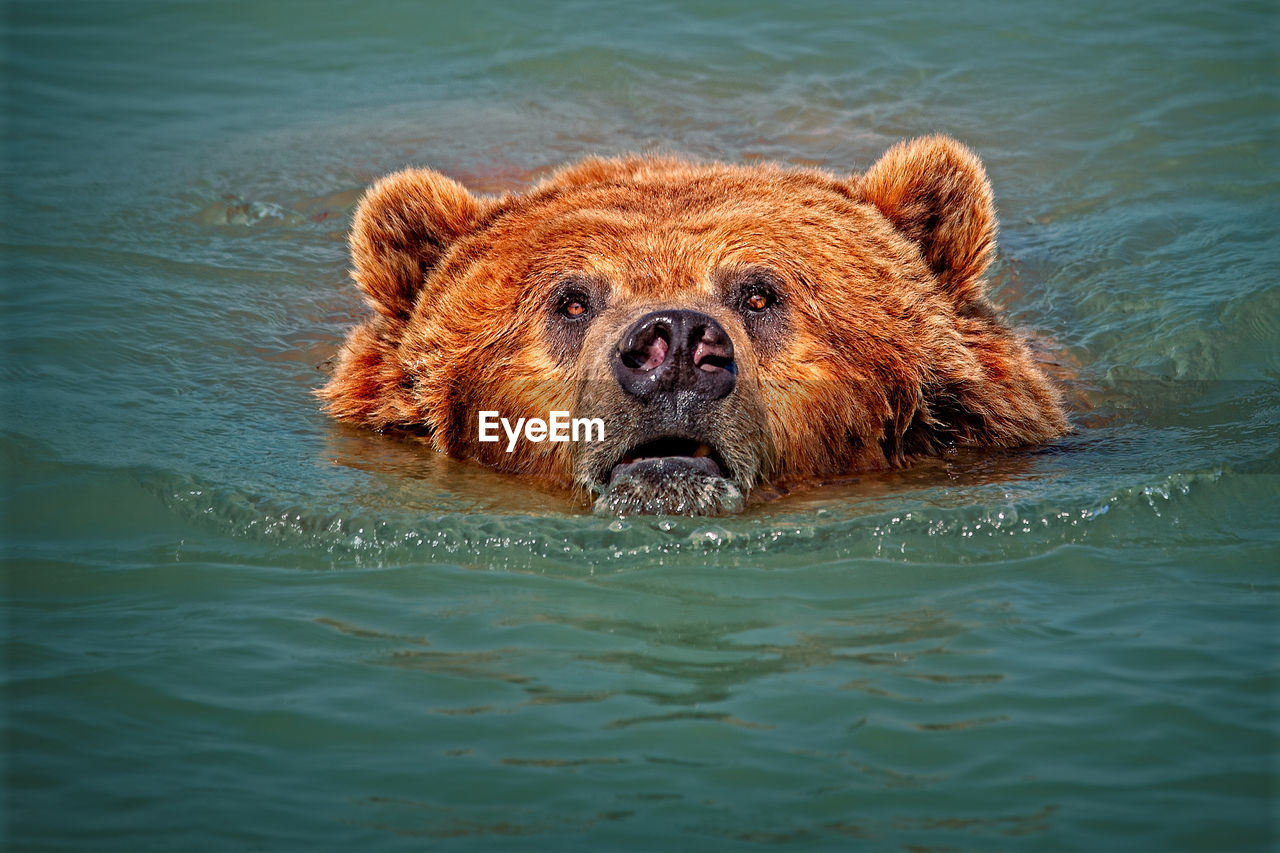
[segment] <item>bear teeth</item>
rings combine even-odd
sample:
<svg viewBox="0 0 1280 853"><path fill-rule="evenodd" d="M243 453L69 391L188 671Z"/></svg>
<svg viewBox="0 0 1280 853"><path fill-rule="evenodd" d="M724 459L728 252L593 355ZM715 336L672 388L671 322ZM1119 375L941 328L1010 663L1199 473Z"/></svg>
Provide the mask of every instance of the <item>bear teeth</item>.
<svg viewBox="0 0 1280 853"><path fill-rule="evenodd" d="M639 463L657 463L664 466L661 470L678 470L671 467L685 465L718 477L728 477L727 468L709 444L690 439L667 437L638 445L622 455L610 471L608 478L611 482L618 474Z"/></svg>
<svg viewBox="0 0 1280 853"><path fill-rule="evenodd" d="M628 464L638 461L672 457L699 458L713 455L713 450L708 444L688 439L676 438L661 438L635 447L621 457L619 464Z"/></svg>

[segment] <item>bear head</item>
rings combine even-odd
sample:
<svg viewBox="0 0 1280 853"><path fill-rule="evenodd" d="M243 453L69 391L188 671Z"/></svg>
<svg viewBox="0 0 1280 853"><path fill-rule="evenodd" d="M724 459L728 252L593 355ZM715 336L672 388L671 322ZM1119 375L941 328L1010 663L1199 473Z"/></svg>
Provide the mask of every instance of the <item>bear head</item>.
<svg viewBox="0 0 1280 853"><path fill-rule="evenodd" d="M351 332L322 396L332 415L371 427L416 432L445 453L580 490L603 513L719 514L736 511L756 487L901 466L913 457L957 446L1009 447L1044 442L1067 428L1058 394L1019 338L1001 322L985 295L984 275L994 251L996 221L990 186L978 157L954 140L934 136L895 145L864 174L845 176L773 165L700 164L673 157L591 158L562 169L526 192L481 198L434 170L404 170L375 183L358 206L351 236L353 275L375 313ZM560 412L604 422L603 437L575 442L481 441L480 412L495 411L512 422Z"/></svg>

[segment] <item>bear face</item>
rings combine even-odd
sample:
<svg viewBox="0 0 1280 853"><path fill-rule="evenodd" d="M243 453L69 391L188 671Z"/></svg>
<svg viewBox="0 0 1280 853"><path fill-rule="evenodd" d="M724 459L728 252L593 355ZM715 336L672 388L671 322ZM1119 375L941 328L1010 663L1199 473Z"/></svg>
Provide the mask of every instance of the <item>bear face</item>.
<svg viewBox="0 0 1280 853"><path fill-rule="evenodd" d="M561 170L525 193L482 199L436 171L408 169L371 187L356 212L351 238L354 278L376 313L350 333L329 383L318 392L336 418L420 434L445 453L580 490L601 512L715 514L737 511L754 487L902 466L913 457L960 445L1008 447L1044 442L1067 429L1058 394L1020 339L1001 323L985 295L984 274L994 250L996 223L990 187L977 156L950 138L930 137L896 145L863 175L847 176L769 165L696 164L674 157L591 158ZM496 411L513 423L559 411L604 422L603 440L568 442L480 441L482 411Z"/></svg>

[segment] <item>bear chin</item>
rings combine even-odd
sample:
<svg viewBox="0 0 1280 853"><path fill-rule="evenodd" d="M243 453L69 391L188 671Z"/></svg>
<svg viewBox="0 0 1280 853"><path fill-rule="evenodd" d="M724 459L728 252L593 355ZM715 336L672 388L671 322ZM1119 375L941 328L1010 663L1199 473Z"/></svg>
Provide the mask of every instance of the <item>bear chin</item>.
<svg viewBox="0 0 1280 853"><path fill-rule="evenodd" d="M709 458L671 456L644 459L615 466L603 491L594 504L594 514L610 516L642 514L656 515L722 516L741 512L744 503L742 491L725 477L719 465Z"/></svg>

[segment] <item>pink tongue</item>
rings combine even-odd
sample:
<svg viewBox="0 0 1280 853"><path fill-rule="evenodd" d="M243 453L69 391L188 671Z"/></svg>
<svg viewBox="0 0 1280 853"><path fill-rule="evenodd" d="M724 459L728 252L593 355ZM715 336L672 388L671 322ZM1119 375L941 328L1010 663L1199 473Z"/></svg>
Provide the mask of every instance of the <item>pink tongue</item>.
<svg viewBox="0 0 1280 853"><path fill-rule="evenodd" d="M668 350L668 344L662 337L655 337L649 346L647 352L647 358L642 367L643 369L652 370L663 363Z"/></svg>

